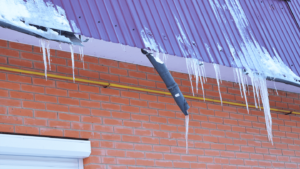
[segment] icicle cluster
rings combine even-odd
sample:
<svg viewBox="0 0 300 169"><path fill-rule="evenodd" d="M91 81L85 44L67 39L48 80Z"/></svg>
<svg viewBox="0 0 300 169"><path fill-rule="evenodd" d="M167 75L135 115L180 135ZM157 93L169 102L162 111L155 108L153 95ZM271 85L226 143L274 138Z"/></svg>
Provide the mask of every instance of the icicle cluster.
<svg viewBox="0 0 300 169"><path fill-rule="evenodd" d="M240 0L225 0L225 4L221 5L218 0L209 0L211 6L218 21L232 56L233 56L235 64L238 68L235 69L235 78L240 87L241 96L245 98L248 112L249 112L246 94L247 93L246 84L248 83L247 78L244 74L244 70L246 71L251 80L255 104L257 108L260 108L260 101L263 104L266 124L269 139L273 144L272 135L272 122L266 82L266 77L271 77L280 78L292 81L299 78L284 64L274 48L272 52L276 55L272 58L271 55L264 47L260 46L255 38L245 14L239 1ZM232 28L227 21L225 13L229 13L232 17L235 24L234 32L236 30L239 36L234 38L233 34L228 34L227 30L232 31Z"/></svg>

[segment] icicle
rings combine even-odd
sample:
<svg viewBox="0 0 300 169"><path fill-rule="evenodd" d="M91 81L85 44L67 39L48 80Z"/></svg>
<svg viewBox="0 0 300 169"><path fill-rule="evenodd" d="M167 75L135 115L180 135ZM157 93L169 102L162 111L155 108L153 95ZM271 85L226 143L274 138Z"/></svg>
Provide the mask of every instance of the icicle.
<svg viewBox="0 0 300 169"><path fill-rule="evenodd" d="M46 46L47 51L47 55L49 67L49 70L51 70L51 66L50 53L50 43L47 39L46 43L47 41L47 48Z"/></svg>
<svg viewBox="0 0 300 169"><path fill-rule="evenodd" d="M275 78L274 81L273 80L275 89L275 90L278 97L277 87L276 89Z"/></svg>
<svg viewBox="0 0 300 169"><path fill-rule="evenodd" d="M185 118L185 131L186 129L185 133L186 147L186 154L188 154L188 139L189 125L189 115L186 115Z"/></svg>
<svg viewBox="0 0 300 169"><path fill-rule="evenodd" d="M125 53L126 51L126 46L122 44L121 45L122 49Z"/></svg>
<svg viewBox="0 0 300 169"><path fill-rule="evenodd" d="M85 69L84 60L84 58L83 47L79 47L80 58L83 63L83 69Z"/></svg>
<svg viewBox="0 0 300 169"><path fill-rule="evenodd" d="M246 106L248 113L249 113L248 105L246 93L246 89L244 79L243 74L241 69L239 69L239 74L241 75L239 75L241 79L242 86L245 100Z"/></svg>
<svg viewBox="0 0 300 169"><path fill-rule="evenodd" d="M220 74L219 65L215 64L213 64L216 76L216 80L218 85L218 89L221 103L222 106L222 97L220 89Z"/></svg>
<svg viewBox="0 0 300 169"><path fill-rule="evenodd" d="M75 78L74 69L75 68L74 63L74 57L73 46L71 45L69 45L71 53L72 66L73 78L73 82L75 82Z"/></svg>
<svg viewBox="0 0 300 169"><path fill-rule="evenodd" d="M60 50L62 50L61 43L62 42L59 42L59 46Z"/></svg>
<svg viewBox="0 0 300 169"><path fill-rule="evenodd" d="M45 41L43 40L40 41L41 43L43 54L44 68L45 68L44 73L45 71L45 77L47 81L47 61L45 47Z"/></svg>

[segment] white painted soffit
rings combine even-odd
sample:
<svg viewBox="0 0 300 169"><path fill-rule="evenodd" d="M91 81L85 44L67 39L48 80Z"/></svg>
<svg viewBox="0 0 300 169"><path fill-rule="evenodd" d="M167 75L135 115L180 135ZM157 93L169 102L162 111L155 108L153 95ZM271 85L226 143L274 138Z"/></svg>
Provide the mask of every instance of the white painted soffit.
<svg viewBox="0 0 300 169"><path fill-rule="evenodd" d="M48 157L52 157L75 158L84 158L89 156L91 152L91 146L90 141L86 140L82 140L64 139L44 137L30 136L20 135L0 134L0 155L14 155L29 156Z"/></svg>
<svg viewBox="0 0 300 169"><path fill-rule="evenodd" d="M125 51L123 46L120 44L94 39L88 39L90 40L82 45L84 45L83 50L85 55L94 56L96 57L109 59L119 61L140 65L149 67L153 67L150 62L145 55L142 54L140 49L135 47L125 46ZM0 28L0 39L37 46L40 46L38 38L28 35L4 28ZM186 62L184 58L171 55L167 55L168 59L167 58L166 64L169 70L172 71L188 74L185 61ZM275 89L275 85L278 90L296 93L300 93L300 89L294 86L276 82L267 81L268 88ZM229 67L221 66L220 64L221 79L225 81L235 82L234 75L233 73L234 69ZM209 63L205 63L205 68L207 77L216 78L214 69L213 64ZM50 49L61 50L58 42L50 41ZM69 44L61 44L62 50L65 51L70 52ZM79 53L78 47L74 46L74 53ZM248 76L248 82L251 82L250 78ZM86 39L83 36L82 40Z"/></svg>

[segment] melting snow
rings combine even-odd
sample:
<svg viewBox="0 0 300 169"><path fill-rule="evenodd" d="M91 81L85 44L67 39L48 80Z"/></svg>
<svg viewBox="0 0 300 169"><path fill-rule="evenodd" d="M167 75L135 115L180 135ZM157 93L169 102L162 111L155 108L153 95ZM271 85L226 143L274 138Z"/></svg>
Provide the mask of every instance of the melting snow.
<svg viewBox="0 0 300 169"><path fill-rule="evenodd" d="M218 0L210 0L210 4L219 23L225 27L222 31L235 63L238 68L235 69L238 82L240 86L241 97L245 97L245 101L248 109L248 106L246 94L246 88L245 83L247 83L247 77L244 75L242 70L246 70L246 72L250 77L253 89L254 96L255 106L260 108L260 97L262 102L264 109L265 118L268 135L269 140L273 143L272 136L272 122L271 118L269 101L268 96L268 92L266 82L266 77L273 77L287 80L294 81L300 78L292 72L290 68L285 65L277 53L275 49L272 49L276 56L272 57L266 49L258 44L250 27L246 16L240 4L239 0L225 0L225 4L220 5ZM237 29L240 36L238 40L237 38L239 48L241 49L234 48L233 42L235 38L230 34L228 34L225 28L230 28L230 25L226 21L225 12L229 12L232 17Z"/></svg>
<svg viewBox="0 0 300 169"><path fill-rule="evenodd" d="M52 28L72 32L69 22L66 17L65 12L61 7L55 6L50 2L45 3L43 0L27 0L26 2L23 0L0 0L0 21L22 28L35 33L45 38L52 40L57 40L62 41L67 43L71 43L70 39L60 35L56 32L48 28ZM46 27L47 31L40 30L33 26L28 24L32 24Z"/></svg>

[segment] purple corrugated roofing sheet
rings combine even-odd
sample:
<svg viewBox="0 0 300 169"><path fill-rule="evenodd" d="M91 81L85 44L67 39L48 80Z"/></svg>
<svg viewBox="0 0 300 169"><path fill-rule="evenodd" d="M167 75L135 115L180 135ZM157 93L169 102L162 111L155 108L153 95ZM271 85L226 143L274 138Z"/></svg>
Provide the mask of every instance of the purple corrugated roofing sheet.
<svg viewBox="0 0 300 169"><path fill-rule="evenodd" d="M226 0L217 0L224 10L224 17L221 22L229 22L226 25L219 22L213 10L209 0L50 0L55 4L60 6L65 9L68 19L74 21L81 31L82 35L95 38L140 48L145 48L141 34L141 30L148 28L147 36L153 37L166 53L183 57L184 55L180 47L177 37L183 31L195 52L200 56L199 59L205 62L216 63L221 65L235 67L231 53L223 32L225 30L229 36L230 40L235 47L240 48L238 44L241 38L234 24L225 2ZM300 75L300 42L299 44L300 33L292 16L287 5L284 0L240 0L240 3L249 21L251 29L258 43L265 48L273 57L275 54L273 48L275 48L284 63L292 69L296 74ZM297 0L293 0L289 2L300 22L300 4ZM210 48L211 58L206 48L206 43ZM222 51L218 46L222 46Z"/></svg>

